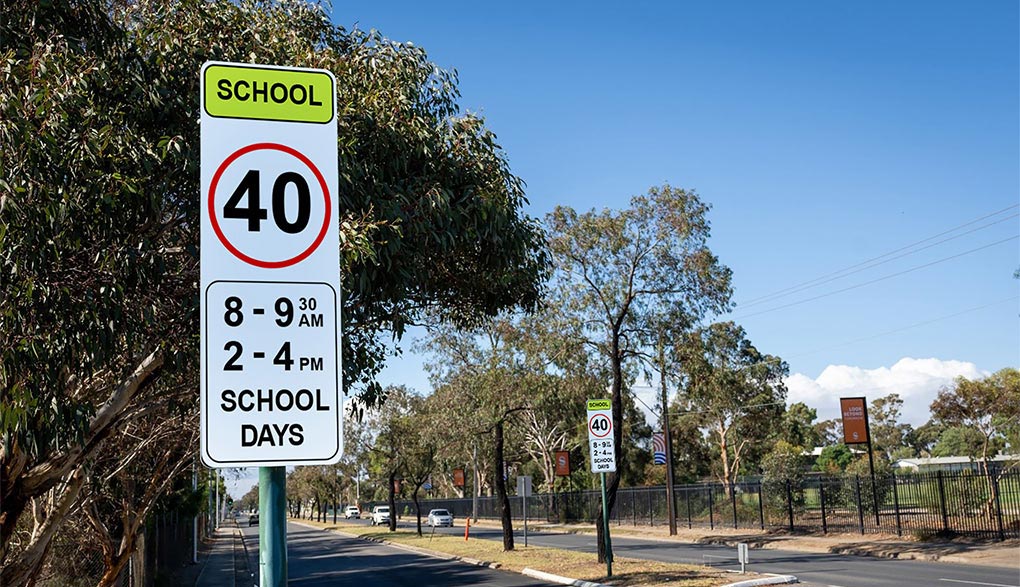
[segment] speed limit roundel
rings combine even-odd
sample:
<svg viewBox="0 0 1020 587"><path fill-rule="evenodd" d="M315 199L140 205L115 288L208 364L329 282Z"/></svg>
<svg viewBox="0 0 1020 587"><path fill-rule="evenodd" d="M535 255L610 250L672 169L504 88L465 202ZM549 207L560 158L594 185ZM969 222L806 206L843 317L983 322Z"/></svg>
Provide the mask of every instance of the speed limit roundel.
<svg viewBox="0 0 1020 587"><path fill-rule="evenodd" d="M612 430L612 421L605 413L595 413L590 419L588 424L590 434L595 437L602 438L608 436Z"/></svg>
<svg viewBox="0 0 1020 587"><path fill-rule="evenodd" d="M218 239L233 256L250 265L265 269L279 269L297 264L313 253L322 242L329 228L332 198L322 173L309 158L294 148L282 144L266 142L247 145L231 153L214 172L208 192L208 214L211 226Z"/></svg>

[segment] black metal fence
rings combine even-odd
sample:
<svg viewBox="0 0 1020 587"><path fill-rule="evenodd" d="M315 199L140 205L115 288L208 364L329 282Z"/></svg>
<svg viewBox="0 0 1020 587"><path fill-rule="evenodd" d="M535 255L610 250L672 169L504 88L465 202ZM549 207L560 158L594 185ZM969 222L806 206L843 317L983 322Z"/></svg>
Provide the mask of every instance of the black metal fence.
<svg viewBox="0 0 1020 587"><path fill-rule="evenodd" d="M781 528L789 531L883 533L910 534L921 537L931 535L968 535L1002 540L1020 537L1020 469L986 474L979 472L941 472L879 476L812 476L800 482L757 480L736 483L730 486L714 483L675 486L675 514L679 526L773 529ZM589 522L601 514L600 494L597 490L561 493L537 494L527 499L528 519L558 523ZM610 521L618 525L667 525L668 518L665 486L620 488ZM447 508L457 519L472 515L472 498L422 500L423 515L431 508ZM498 500L494 497L480 497L478 503L478 518L499 518ZM510 500L513 519L522 519L523 499L514 496ZM411 501L398 501L397 512L413 516L414 507Z"/></svg>

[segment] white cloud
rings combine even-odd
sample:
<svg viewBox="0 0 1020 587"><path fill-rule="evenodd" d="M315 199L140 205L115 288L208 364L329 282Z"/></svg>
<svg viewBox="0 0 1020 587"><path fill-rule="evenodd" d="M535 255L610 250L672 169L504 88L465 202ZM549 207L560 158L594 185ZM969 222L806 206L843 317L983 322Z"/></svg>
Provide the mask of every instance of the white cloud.
<svg viewBox="0 0 1020 587"><path fill-rule="evenodd" d="M868 369L845 365L829 365L815 380L798 372L786 378L789 403L802 402L817 410L819 420L839 417L838 401L840 397L853 396L865 396L870 400L897 392L903 400L902 421L917 426L927 421L930 416L929 407L941 387L952 383L955 377L977 378L987 376L988 372L979 370L973 363L932 358L918 359L906 357L900 360L891 367Z"/></svg>

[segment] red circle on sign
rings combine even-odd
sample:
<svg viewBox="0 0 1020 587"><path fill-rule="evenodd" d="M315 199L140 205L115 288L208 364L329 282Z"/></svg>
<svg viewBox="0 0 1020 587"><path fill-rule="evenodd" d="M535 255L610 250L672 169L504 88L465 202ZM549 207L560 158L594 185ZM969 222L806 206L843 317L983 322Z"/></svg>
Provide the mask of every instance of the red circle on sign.
<svg viewBox="0 0 1020 587"><path fill-rule="evenodd" d="M284 268L298 263L310 256L323 241L328 230L332 210L331 197L325 179L313 162L300 152L288 146L276 143L255 143L239 149L226 158L216 171L211 181L208 196L208 212L211 225L217 237L226 249L243 262L262 268L269 269ZM223 233L216 216L215 199L216 188L227 167L242 156L257 150L276 150L295 157L311 170L319 184L324 196L325 212L321 229L315 239L307 249L292 258L279 261L268 261L257 259L245 254L236 248Z"/></svg>
<svg viewBox="0 0 1020 587"><path fill-rule="evenodd" d="M589 430L591 434L599 438L607 437L612 430L612 421L604 414L600 413L592 416L588 423ZM607 430L602 434L598 434L592 427L592 423L595 419L600 417L606 419L608 423Z"/></svg>

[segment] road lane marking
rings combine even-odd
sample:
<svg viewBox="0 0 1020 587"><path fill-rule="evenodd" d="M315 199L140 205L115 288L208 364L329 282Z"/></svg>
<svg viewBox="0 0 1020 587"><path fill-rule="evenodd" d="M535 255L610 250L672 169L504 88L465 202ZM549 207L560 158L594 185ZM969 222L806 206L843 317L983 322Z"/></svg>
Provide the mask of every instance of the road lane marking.
<svg viewBox="0 0 1020 587"><path fill-rule="evenodd" d="M957 583L986 586L993 587L1019 587L1014 585L991 583L962 580L951 579L945 578L940 578L940 581Z"/></svg>

